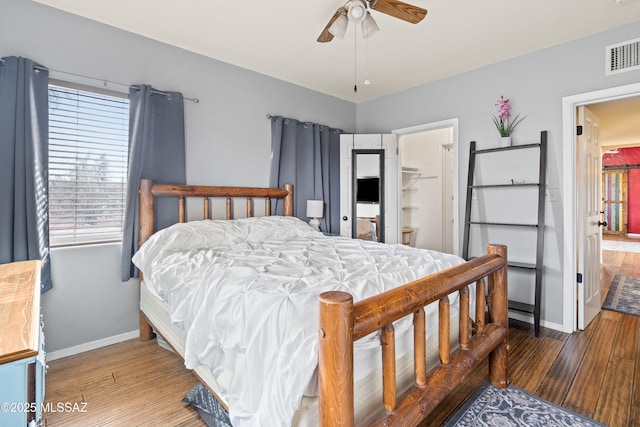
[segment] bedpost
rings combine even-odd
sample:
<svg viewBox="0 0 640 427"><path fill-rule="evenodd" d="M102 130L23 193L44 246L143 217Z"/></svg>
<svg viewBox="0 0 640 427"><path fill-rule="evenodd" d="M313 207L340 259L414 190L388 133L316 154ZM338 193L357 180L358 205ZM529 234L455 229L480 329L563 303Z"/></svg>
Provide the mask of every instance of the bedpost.
<svg viewBox="0 0 640 427"><path fill-rule="evenodd" d="M139 246L146 242L153 233L154 223L154 216L153 212L154 206L154 198L152 191L153 181L148 179L141 179L139 193L140 201L140 222Z"/></svg>
<svg viewBox="0 0 640 427"><path fill-rule="evenodd" d="M506 332L502 343L495 348L489 355L489 370L490 380L493 386L500 388L506 388L508 384L507 378L508 360L508 316L507 281L507 247L504 245L490 244L488 247L488 254L497 255L501 257L506 261L502 268L491 274L488 278L489 298L488 302L489 318L491 322L504 328Z"/></svg>
<svg viewBox="0 0 640 427"><path fill-rule="evenodd" d="M139 193L140 201L140 221L139 246L146 242L153 233L154 223L153 206L154 208L154 198L152 192L152 188L153 184L152 180L146 179L141 179ZM153 330L146 316L140 310L139 317L139 337L140 341L148 341L154 338ZM140 273L140 280L143 279L141 271Z"/></svg>
<svg viewBox="0 0 640 427"><path fill-rule="evenodd" d="M139 341L148 341L152 340L155 336L153 329L146 316L145 316L141 310L139 313Z"/></svg>
<svg viewBox="0 0 640 427"><path fill-rule="evenodd" d="M338 291L329 291L321 294L319 298L320 308L320 314L318 335L319 341L318 376L319 398L318 402L319 420L319 425L323 427L330 426L339 426L352 427L354 423L354 388L353 365L353 299L350 294Z"/></svg>
<svg viewBox="0 0 640 427"><path fill-rule="evenodd" d="M294 210L293 195L294 197L293 189L293 185L291 184L284 184L284 189L289 192L288 193L288 194L284 199L283 215L286 216L293 216L294 214Z"/></svg>

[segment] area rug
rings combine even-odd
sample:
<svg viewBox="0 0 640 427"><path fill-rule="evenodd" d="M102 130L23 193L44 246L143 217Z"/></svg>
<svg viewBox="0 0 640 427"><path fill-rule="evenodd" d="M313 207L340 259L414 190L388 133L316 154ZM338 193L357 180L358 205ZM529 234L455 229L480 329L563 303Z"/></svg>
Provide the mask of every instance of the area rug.
<svg viewBox="0 0 640 427"><path fill-rule="evenodd" d="M636 316L640 316L640 278L618 275L616 275L606 298L603 309L615 311Z"/></svg>
<svg viewBox="0 0 640 427"><path fill-rule="evenodd" d="M198 383L183 399L182 402L191 405L197 412L208 427L231 427L229 416L226 410L202 383Z"/></svg>
<svg viewBox="0 0 640 427"><path fill-rule="evenodd" d="M505 389L498 389L485 382L465 404L444 426L449 427L475 427L488 426L501 427L506 426L515 427L520 426L525 427L570 426L574 427L581 426L605 426L590 419L543 400L517 387L509 387Z"/></svg>
<svg viewBox="0 0 640 427"><path fill-rule="evenodd" d="M622 252L631 252L640 253L640 240L636 241L623 241L607 240L603 239L601 247L602 250L606 250Z"/></svg>

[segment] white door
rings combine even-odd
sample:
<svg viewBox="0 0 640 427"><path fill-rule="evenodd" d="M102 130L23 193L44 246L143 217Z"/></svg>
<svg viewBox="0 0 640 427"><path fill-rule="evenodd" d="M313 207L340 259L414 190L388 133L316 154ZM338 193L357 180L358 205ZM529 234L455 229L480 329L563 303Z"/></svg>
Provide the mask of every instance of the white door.
<svg viewBox="0 0 640 427"><path fill-rule="evenodd" d="M577 136L577 157L576 161L577 169L577 228L576 232L577 238L578 305L578 329L585 329L599 312L601 308L600 265L600 244L601 246L599 223L601 219L601 148L599 142L599 123L597 117L585 107L581 106L578 110L578 126L582 126L582 134Z"/></svg>
<svg viewBox="0 0 640 427"><path fill-rule="evenodd" d="M351 135L341 135L341 144L340 167L341 171L340 182L341 189L340 202L341 221L340 234L344 236L354 237L353 218L359 212L353 212L353 201L354 195L353 180L354 149L356 153L360 150L383 150L384 156L384 169L379 176L383 176L384 188L384 212L376 212L374 205L369 206L365 204L357 205L363 209L371 211L367 213L360 213L364 217L374 218L378 214L383 217L385 243L400 243L399 216L398 151L397 134L353 134Z"/></svg>

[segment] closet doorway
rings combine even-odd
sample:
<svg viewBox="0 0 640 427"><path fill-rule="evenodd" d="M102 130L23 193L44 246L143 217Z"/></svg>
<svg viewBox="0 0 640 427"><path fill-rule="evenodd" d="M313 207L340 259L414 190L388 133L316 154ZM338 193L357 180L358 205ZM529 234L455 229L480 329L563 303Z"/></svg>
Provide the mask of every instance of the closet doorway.
<svg viewBox="0 0 640 427"><path fill-rule="evenodd" d="M399 216L403 236L402 243L417 247L448 253L459 253L457 218L458 214L457 181L457 119L445 121L393 131L399 135L398 143L400 171L400 209Z"/></svg>

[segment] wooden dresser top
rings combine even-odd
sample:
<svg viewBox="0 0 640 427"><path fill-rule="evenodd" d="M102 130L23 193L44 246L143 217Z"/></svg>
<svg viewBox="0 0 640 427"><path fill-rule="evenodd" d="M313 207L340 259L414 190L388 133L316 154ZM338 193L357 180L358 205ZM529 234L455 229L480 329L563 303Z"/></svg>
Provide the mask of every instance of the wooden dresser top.
<svg viewBox="0 0 640 427"><path fill-rule="evenodd" d="M40 261L25 261L5 264L0 264L0 364L7 363L26 358L36 356L38 352L39 334L40 292Z"/></svg>

